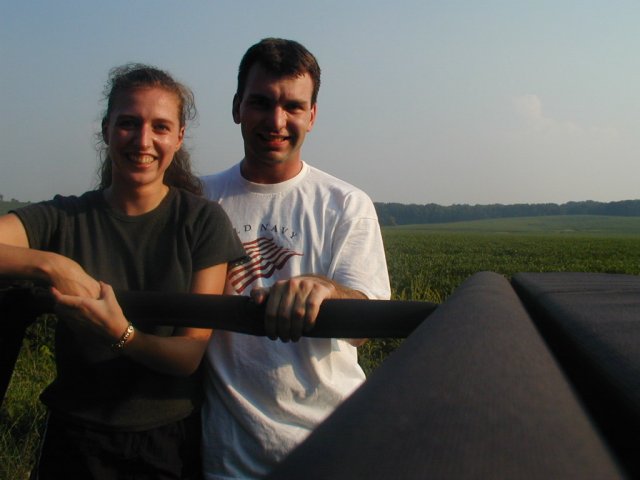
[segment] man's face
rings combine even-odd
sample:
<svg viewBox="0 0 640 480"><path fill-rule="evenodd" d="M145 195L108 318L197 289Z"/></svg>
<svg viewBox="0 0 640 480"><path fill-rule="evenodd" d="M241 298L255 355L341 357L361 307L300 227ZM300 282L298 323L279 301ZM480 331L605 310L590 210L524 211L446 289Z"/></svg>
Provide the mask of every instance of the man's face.
<svg viewBox="0 0 640 480"><path fill-rule="evenodd" d="M241 127L245 150L245 159L243 163L243 174L250 180L265 183L284 181L296 175L301 169L301 148L307 133L312 129L316 114L316 105L311 105L313 82L310 75L277 77L266 72L259 64L255 64L249 72L242 100L234 97L233 108L233 119Z"/></svg>

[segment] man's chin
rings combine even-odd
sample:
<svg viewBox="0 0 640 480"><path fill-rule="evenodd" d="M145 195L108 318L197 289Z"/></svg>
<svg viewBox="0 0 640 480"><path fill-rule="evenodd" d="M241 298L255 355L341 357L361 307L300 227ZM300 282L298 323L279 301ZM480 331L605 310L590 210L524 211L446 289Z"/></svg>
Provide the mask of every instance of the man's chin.
<svg viewBox="0 0 640 480"><path fill-rule="evenodd" d="M282 165L286 163L290 159L287 157L285 157L281 155L267 154L268 155L264 155L260 158L260 162L267 165Z"/></svg>

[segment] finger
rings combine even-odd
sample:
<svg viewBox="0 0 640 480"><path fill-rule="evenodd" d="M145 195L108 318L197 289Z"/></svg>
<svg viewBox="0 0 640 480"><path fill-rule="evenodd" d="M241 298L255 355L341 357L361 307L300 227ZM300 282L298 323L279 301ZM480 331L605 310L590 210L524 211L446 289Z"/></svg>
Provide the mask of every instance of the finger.
<svg viewBox="0 0 640 480"><path fill-rule="evenodd" d="M313 329L322 303L326 298L330 298L331 292L326 287L323 282L315 278L302 278L299 283L299 297L300 303L296 307L294 314L296 325L293 334L299 338L301 337L303 333L307 333Z"/></svg>
<svg viewBox="0 0 640 480"><path fill-rule="evenodd" d="M307 298L305 292L299 292L291 311L290 334L291 341L298 341L302 335L304 327L306 315L306 310Z"/></svg>
<svg viewBox="0 0 640 480"><path fill-rule="evenodd" d="M99 282L92 278L91 277L92 284L92 288L89 293L90 293L90 298L96 299L100 298L102 288L101 284L104 282Z"/></svg>
<svg viewBox="0 0 640 480"><path fill-rule="evenodd" d="M87 282L78 282L78 296L83 296L92 299L96 299L100 298L101 287L99 282L90 277L89 277Z"/></svg>
<svg viewBox="0 0 640 480"><path fill-rule="evenodd" d="M320 297L316 295L310 295L307 300L304 318L303 332L308 333L312 330L315 325L320 309L320 307L325 297Z"/></svg>
<svg viewBox="0 0 640 480"><path fill-rule="evenodd" d="M58 299L62 294L56 287L52 286L51 288L50 286L50 291L52 294L56 302L58 302Z"/></svg>
<svg viewBox="0 0 640 480"><path fill-rule="evenodd" d="M251 299L258 305L262 305L269 295L271 289L264 287L258 287L251 290L250 295Z"/></svg>
<svg viewBox="0 0 640 480"><path fill-rule="evenodd" d="M266 329L269 336L274 340L278 338L285 342L290 341L290 331L291 325L292 307L295 300L296 292L292 285L291 281L278 281L271 287L265 310Z"/></svg>
<svg viewBox="0 0 640 480"><path fill-rule="evenodd" d="M296 286L292 283L288 283L286 290L284 290L280 299L279 307L277 315L277 334L280 339L285 342L295 339L299 339L300 335L297 331L301 331L301 325L304 314L305 292L298 290Z"/></svg>
<svg viewBox="0 0 640 480"><path fill-rule="evenodd" d="M62 305L68 307L73 307L75 308L79 306L80 297L72 295L68 295L64 294L54 287L51 287L51 291L55 300L57 304Z"/></svg>
<svg viewBox="0 0 640 480"><path fill-rule="evenodd" d="M117 300L113 289L110 285L101 281L99 282L100 290L98 299L106 301L108 303L116 303L117 305Z"/></svg>
<svg viewBox="0 0 640 480"><path fill-rule="evenodd" d="M264 323L266 335L272 340L276 340L278 337L278 327L277 323L278 319L278 313L280 309L280 305L282 293L281 289L276 289L272 288L266 301L265 312L265 323Z"/></svg>
<svg viewBox="0 0 640 480"><path fill-rule="evenodd" d="M84 305L81 298L70 295L63 294L58 290L53 288L51 290L55 300L54 312L62 318L72 319L76 321L80 320L83 318L85 310Z"/></svg>

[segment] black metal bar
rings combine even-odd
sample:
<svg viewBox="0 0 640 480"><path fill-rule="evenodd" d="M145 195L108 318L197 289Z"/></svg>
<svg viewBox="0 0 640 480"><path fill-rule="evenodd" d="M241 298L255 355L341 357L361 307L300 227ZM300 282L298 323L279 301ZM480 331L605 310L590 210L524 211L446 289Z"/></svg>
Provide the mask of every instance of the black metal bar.
<svg viewBox="0 0 640 480"><path fill-rule="evenodd" d="M135 322L220 329L261 336L265 335L263 322L264 310L255 304L247 297L239 296L174 293L119 291L116 295L126 317ZM320 338L405 338L430 314L436 309L437 304L427 302L409 301L393 301L344 299L345 300L325 300L321 306L314 329L304 336Z"/></svg>
<svg viewBox="0 0 640 480"><path fill-rule="evenodd" d="M116 296L126 317L138 325L151 324L220 329L260 336L265 335L263 319L264 309L253 303L249 297L241 296L151 292L117 291ZM327 300L321 305L315 328L304 336L321 338L405 338L428 316L436 309L437 304L426 302L410 301L346 300ZM0 291L0 400L3 400L27 326L40 315L54 312L54 300L49 291L43 288L12 287Z"/></svg>
<svg viewBox="0 0 640 480"><path fill-rule="evenodd" d="M484 272L467 279L368 379L269 474L265 479L346 480L486 479L548 480L553 479L627 479L619 469L608 448L584 410L571 385L553 357L509 283L502 275Z"/></svg>
<svg viewBox="0 0 640 480"><path fill-rule="evenodd" d="M47 290L40 288L9 287L0 289L0 406L4 399L21 347L26 329L40 314L52 311L54 304L53 299Z"/></svg>

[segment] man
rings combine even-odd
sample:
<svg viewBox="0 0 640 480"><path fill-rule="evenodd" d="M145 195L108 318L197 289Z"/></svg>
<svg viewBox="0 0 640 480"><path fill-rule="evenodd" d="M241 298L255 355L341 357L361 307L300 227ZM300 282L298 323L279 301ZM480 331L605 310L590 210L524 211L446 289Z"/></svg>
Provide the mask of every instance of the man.
<svg viewBox="0 0 640 480"><path fill-rule="evenodd" d="M250 48L241 61L232 109L234 121L241 126L245 155L242 161L225 172L203 178L208 196L223 205L244 244L251 261L228 271L227 293L250 294L258 304L266 302L265 326L269 339L216 330L207 351L206 401L203 410L203 460L206 479L261 478L365 380L357 361L356 346L363 341L301 338L302 334L312 329L322 300L337 298L389 298L390 292L386 262L376 213L371 201L362 191L303 162L300 150L316 119L320 69L314 56L296 41L267 38Z"/></svg>

